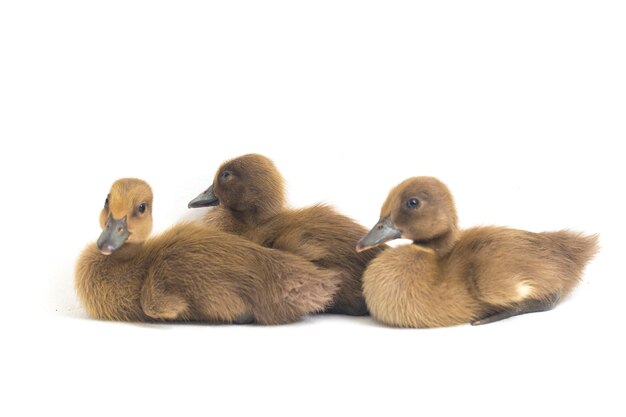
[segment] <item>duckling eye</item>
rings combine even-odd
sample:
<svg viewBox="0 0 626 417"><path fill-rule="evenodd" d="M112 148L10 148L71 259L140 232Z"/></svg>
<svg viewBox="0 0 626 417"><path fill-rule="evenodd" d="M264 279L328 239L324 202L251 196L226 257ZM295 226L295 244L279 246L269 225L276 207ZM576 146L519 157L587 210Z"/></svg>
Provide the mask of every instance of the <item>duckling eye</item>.
<svg viewBox="0 0 626 417"><path fill-rule="evenodd" d="M419 207L420 206L420 202L419 199L415 198L411 198L406 201L406 207L410 209L415 209Z"/></svg>
<svg viewBox="0 0 626 417"><path fill-rule="evenodd" d="M231 174L231 172L229 171L225 171L221 173L220 177L223 179L228 178Z"/></svg>
<svg viewBox="0 0 626 417"><path fill-rule="evenodd" d="M144 213L146 209L146 205L145 203L141 203L138 207L139 214L140 213Z"/></svg>
<svg viewBox="0 0 626 417"><path fill-rule="evenodd" d="M109 204L109 199L108 196L105 200L104 207L105 209L108 208Z"/></svg>

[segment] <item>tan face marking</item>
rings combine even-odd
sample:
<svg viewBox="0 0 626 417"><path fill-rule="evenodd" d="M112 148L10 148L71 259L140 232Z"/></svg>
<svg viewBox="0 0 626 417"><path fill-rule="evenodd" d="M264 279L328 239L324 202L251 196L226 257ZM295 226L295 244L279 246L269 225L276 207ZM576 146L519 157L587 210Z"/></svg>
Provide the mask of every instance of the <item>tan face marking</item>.
<svg viewBox="0 0 626 417"><path fill-rule="evenodd" d="M100 217L100 224L103 229L110 215L116 220L120 220L125 217L128 230L130 234L127 241L141 242L145 240L151 232L152 226L152 217L151 212L153 196L150 186L142 180L130 178L117 180L112 186L108 198L108 207L103 208ZM140 212L143 204L144 213Z"/></svg>

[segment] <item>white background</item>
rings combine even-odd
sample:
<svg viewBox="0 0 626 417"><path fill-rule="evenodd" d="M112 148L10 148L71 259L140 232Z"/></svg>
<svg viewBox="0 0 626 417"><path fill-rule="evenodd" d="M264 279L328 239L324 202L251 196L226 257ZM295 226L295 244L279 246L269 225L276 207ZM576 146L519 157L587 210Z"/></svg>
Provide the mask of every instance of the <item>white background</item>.
<svg viewBox="0 0 626 417"><path fill-rule="evenodd" d="M175 2L7 1L0 3L1 277L2 335L0 415L327 415L624 415L624 280L624 150L620 150L626 136L626 15L622 1L443 1ZM523 316L486 326L422 330L391 330L366 317L314 316L289 326L139 325L88 320L73 293L73 267L80 250L99 235L98 214L112 181L132 175L148 180L155 192L155 233L189 215L185 204L209 184L221 161L253 151L273 158L288 182L291 205L302 206L325 201L370 227L390 187L412 175L435 175L447 182L456 196L462 227L484 224L504 225L536 231L567 228L600 233L602 249L576 292L553 312Z"/></svg>

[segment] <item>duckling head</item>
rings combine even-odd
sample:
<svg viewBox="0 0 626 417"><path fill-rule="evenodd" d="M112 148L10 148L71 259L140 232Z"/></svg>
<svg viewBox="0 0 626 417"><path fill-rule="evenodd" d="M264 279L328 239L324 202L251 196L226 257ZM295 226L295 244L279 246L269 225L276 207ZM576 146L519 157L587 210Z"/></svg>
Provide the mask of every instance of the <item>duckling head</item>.
<svg viewBox="0 0 626 417"><path fill-rule="evenodd" d="M248 154L225 162L216 173L213 184L205 191L189 202L188 207L193 208L213 206L219 205L225 208L238 218L250 222L261 221L272 216L282 209L285 202L283 178L272 161L267 157L257 154Z"/></svg>
<svg viewBox="0 0 626 417"><path fill-rule="evenodd" d="M404 181L392 189L381 209L380 219L370 232L357 243L357 251L361 252L397 238L412 239L415 243L426 244L457 231L457 214L452 196L446 185L434 177L414 177Z"/></svg>
<svg viewBox="0 0 626 417"><path fill-rule="evenodd" d="M150 186L142 180L131 178L125 178L114 182L106 199L100 215L100 225L103 231L97 241L97 246L101 253L109 255L123 246L126 242L139 243L145 241L152 229L152 210L153 194Z"/></svg>

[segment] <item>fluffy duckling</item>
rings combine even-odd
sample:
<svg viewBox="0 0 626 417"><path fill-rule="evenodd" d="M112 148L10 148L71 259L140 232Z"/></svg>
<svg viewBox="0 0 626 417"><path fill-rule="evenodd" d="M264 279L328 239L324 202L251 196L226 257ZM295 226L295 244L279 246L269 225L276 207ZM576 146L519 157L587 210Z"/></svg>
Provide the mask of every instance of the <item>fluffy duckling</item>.
<svg viewBox="0 0 626 417"><path fill-rule="evenodd" d="M385 251L370 264L364 274L363 283L365 297L371 314L383 323L403 327L434 327L455 325L469 322L475 325L493 322L517 315L550 310L578 284L585 264L597 253L597 235L589 236L569 231L536 233L500 227L479 227L459 231L457 224L457 214L451 193L443 183L433 177L415 177L407 180L392 189L382 208L379 223L357 244L357 250L362 251L399 237L411 239L414 243Z"/></svg>
<svg viewBox="0 0 626 417"><path fill-rule="evenodd" d="M361 279L366 266L383 248L370 253L359 254L354 251L354 243L368 230L349 218L338 213L330 207L322 205L299 209L286 209L284 180L272 161L264 156L256 154L248 154L226 162L219 168L210 187L189 203L189 208L212 206L217 206L206 214L206 222L228 232L238 234L261 245L296 254L325 269L339 273L341 278L340 286L333 303L327 312L354 315L364 315L368 313L362 292Z"/></svg>
<svg viewBox="0 0 626 417"><path fill-rule="evenodd" d="M100 215L100 224L103 230L97 242L89 245L79 257L74 283L80 300L90 316L101 319L129 321L173 320L236 323L253 321L262 324L278 324L296 321L303 315L324 310L338 289L338 278L334 272L318 268L298 256L264 248L240 237L197 223L178 224L157 237L148 238L152 228L152 191L148 184L139 179L120 179L113 184Z"/></svg>

